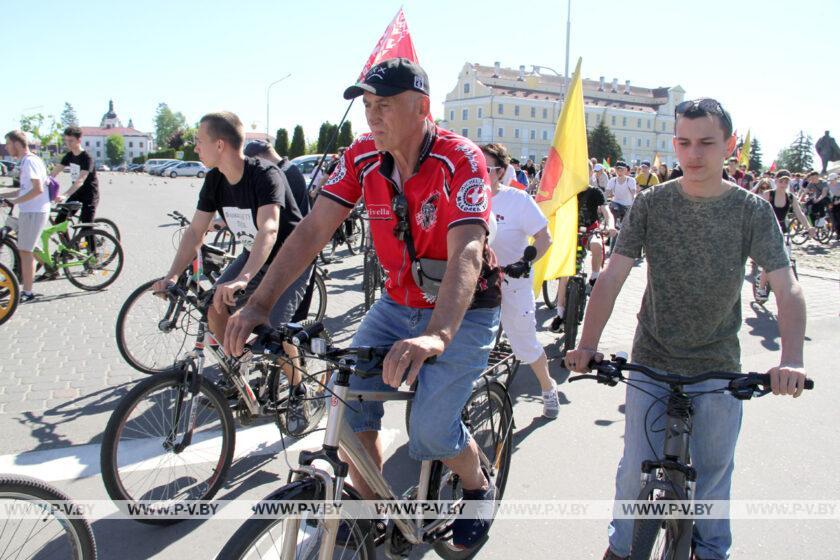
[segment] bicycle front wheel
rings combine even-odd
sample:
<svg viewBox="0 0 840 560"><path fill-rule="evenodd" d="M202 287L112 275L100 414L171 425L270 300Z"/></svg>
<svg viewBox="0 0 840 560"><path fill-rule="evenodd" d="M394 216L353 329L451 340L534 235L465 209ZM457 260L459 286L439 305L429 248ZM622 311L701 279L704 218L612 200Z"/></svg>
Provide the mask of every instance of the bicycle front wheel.
<svg viewBox="0 0 840 560"><path fill-rule="evenodd" d="M166 504L183 500L206 500L212 498L224 482L233 457L235 442L234 421L226 399L213 385L201 378L198 394L192 399L194 426L190 445L180 449L191 415L188 410L189 394L183 380L183 372L153 376L137 384L119 404L109 420L103 436L100 460L103 482L112 500L147 501ZM142 523L169 524L178 521L164 518L136 519Z"/></svg>
<svg viewBox="0 0 840 560"><path fill-rule="evenodd" d="M119 352L129 365L142 373L151 374L165 373L174 371L176 362L184 356L192 347L196 338L199 320L198 311L183 299L172 296L163 299L153 294L151 288L158 279L153 279L140 286L129 295L119 312L116 324L116 339Z"/></svg>
<svg viewBox="0 0 840 560"><path fill-rule="evenodd" d="M6 511L27 511L33 514L18 518L10 516L4 521L2 533L0 533L0 549L3 553L3 558L22 558L92 560L97 557L96 546L91 528L87 521L80 517L69 518L65 512L70 498L50 485L32 478L13 475L0 475L0 503Z"/></svg>
<svg viewBox="0 0 840 560"><path fill-rule="evenodd" d="M101 230L83 230L78 232L71 241L69 247L70 251L64 251L61 257L63 261L62 266L65 276L74 286L87 291L95 291L103 289L112 284L120 275L123 265L123 250L118 240L111 234Z"/></svg>
<svg viewBox="0 0 840 560"><path fill-rule="evenodd" d="M233 535L219 554L216 560L247 560L268 559L285 560L292 557L296 559L317 559L326 534L323 515L309 514L296 518L278 512L270 518L254 517L247 520ZM355 519L342 515L332 557L364 560L375 558L373 543L373 527L369 520ZM305 480L289 484L267 498L265 502L321 501L325 499L324 493L316 489L314 483ZM351 495L345 490L342 500L359 499ZM290 552L285 556L284 551Z"/></svg>
<svg viewBox="0 0 840 560"><path fill-rule="evenodd" d="M559 279L551 279L543 282L542 289L544 304L550 309L556 309L557 295L559 288Z"/></svg>
<svg viewBox="0 0 840 560"><path fill-rule="evenodd" d="M671 559L676 558L676 546L679 539L679 525L677 519L660 519L652 518L637 520L635 524L630 560L648 560Z"/></svg>
<svg viewBox="0 0 840 560"><path fill-rule="evenodd" d="M584 304L582 291L585 289L581 286L581 279L578 277L573 277L568 280L566 291L566 306L564 318L564 350L567 352L575 348L581 308Z"/></svg>
<svg viewBox="0 0 840 560"><path fill-rule="evenodd" d="M115 222L109 219L105 218L95 218L93 221L96 225L97 228L112 234L117 240L121 240L121 234L119 229Z"/></svg>
<svg viewBox="0 0 840 560"><path fill-rule="evenodd" d="M0 241L0 263L6 266L21 280L20 256L16 244L11 239L5 238Z"/></svg>
<svg viewBox="0 0 840 560"><path fill-rule="evenodd" d="M17 277L8 267L0 262L0 326L8 321L14 314L18 306L20 297L20 288Z"/></svg>
<svg viewBox="0 0 840 560"><path fill-rule="evenodd" d="M376 291L378 287L379 281L377 277L379 265L376 257L372 250L364 255L363 276L363 282L364 304L365 311L369 310L372 306L376 299Z"/></svg>

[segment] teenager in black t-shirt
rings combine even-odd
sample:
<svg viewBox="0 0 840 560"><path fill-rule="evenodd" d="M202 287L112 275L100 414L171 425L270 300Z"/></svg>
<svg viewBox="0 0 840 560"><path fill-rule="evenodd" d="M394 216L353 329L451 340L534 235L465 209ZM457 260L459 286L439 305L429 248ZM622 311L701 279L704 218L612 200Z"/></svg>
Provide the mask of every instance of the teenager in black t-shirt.
<svg viewBox="0 0 840 560"><path fill-rule="evenodd" d="M64 194L57 197L57 202L70 201L77 201L83 204L80 216L81 223L89 223L93 222L99 201L99 188L94 159L81 146L82 130L74 125L64 129L64 143L69 151L65 154L60 163L55 166L51 174L52 178L58 176L65 168L69 168L71 179L71 186ZM57 222L65 221L66 216L59 215Z"/></svg>
<svg viewBox="0 0 840 560"><path fill-rule="evenodd" d="M175 282L192 261L216 212L220 214L245 250L222 274L216 283L213 305L208 312L208 321L211 331L218 341L222 342L229 315L244 304L259 284L277 251L301 220L301 215L285 177L277 167L243 155L244 127L237 116L228 112L206 114L201 120L196 136L196 151L204 165L210 168L200 192L196 211L189 228L183 237L171 267L166 276L154 285L153 290L162 291ZM308 270L287 291L274 307L270 315L272 326L288 322L302 299L309 276Z"/></svg>

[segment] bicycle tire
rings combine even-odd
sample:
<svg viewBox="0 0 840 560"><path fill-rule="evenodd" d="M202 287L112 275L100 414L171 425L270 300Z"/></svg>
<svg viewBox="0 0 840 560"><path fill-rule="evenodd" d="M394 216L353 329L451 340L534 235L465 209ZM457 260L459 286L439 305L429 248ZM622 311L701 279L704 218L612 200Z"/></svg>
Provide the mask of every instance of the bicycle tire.
<svg viewBox="0 0 840 560"><path fill-rule="evenodd" d="M327 303L328 298L326 285L322 274L316 268L313 279L314 283L312 298L310 305L310 310L307 319L318 322L322 321L326 315Z"/></svg>
<svg viewBox="0 0 840 560"><path fill-rule="evenodd" d="M0 325L2 325L12 318L16 311L20 300L20 286L17 277L14 272L1 262L0 264Z"/></svg>
<svg viewBox="0 0 840 560"><path fill-rule="evenodd" d="M756 304L762 305L768 301L768 297L760 295L758 291L760 286L760 269L757 269L754 276L752 283L752 287L753 299ZM769 283L768 286L769 289Z"/></svg>
<svg viewBox="0 0 840 560"><path fill-rule="evenodd" d="M679 527L675 519L638 519L634 526L633 538L630 556L630 560L656 560L668 558L675 558ZM658 539L664 538L664 542Z"/></svg>
<svg viewBox="0 0 840 560"><path fill-rule="evenodd" d="M831 230L824 226L823 227L817 228L815 233L815 237L818 242L822 244L828 244L831 236Z"/></svg>
<svg viewBox="0 0 840 560"><path fill-rule="evenodd" d="M550 309L556 309L557 295L559 287L559 279L551 279L543 282L542 289L544 304Z"/></svg>
<svg viewBox="0 0 840 560"><path fill-rule="evenodd" d="M279 551L283 547L278 545L274 535L283 538L286 518L279 516L269 519L254 516L245 521L229 539L217 557L217 560L246 560L250 558L264 558L262 550ZM351 557L363 560L376 558L372 535L372 524L367 520L354 520L347 543L352 545L341 548L352 550ZM324 493L313 480L304 480L290 483L270 495L266 500L275 501L321 501L325 499ZM321 542L317 518L313 519L314 525L301 519L298 531L295 558L313 558L316 556L304 554L308 549L316 553ZM360 499L352 489L345 485L342 500ZM312 528L313 535L306 547L300 550L306 541L301 542L300 537L301 530L305 533ZM354 551L352 544L357 545ZM264 549L259 545L265 545Z"/></svg>
<svg viewBox="0 0 840 560"><path fill-rule="evenodd" d="M45 517L53 516L66 534L70 551L65 552L57 551L50 555L43 547L35 551L38 558L72 558L76 560L94 560L97 556L96 545L92 530L87 520L80 517L70 518L66 516L57 517L61 511L60 507L49 509L49 516L45 507ZM0 476L0 501L8 499L44 502L48 504L54 504L71 501L69 497L54 487L40 480L24 476L4 474ZM0 538L0 549L7 550L9 545L4 546L5 538L14 538L18 531L7 531L8 527L4 526L4 530ZM34 520L38 528L38 533L42 532L46 519ZM54 539L44 546L49 548L60 542ZM31 557L22 554L25 550L21 549L16 557ZM35 535L24 530L28 538ZM12 519L6 521L7 525Z"/></svg>
<svg viewBox="0 0 840 560"><path fill-rule="evenodd" d="M174 416L167 408L157 413L151 408L148 414L155 417L154 423L147 418L135 426L126 426L129 416L147 397L157 390L175 389L173 396L177 400L177 392L182 383L182 372L156 375L141 381L120 401L110 418L103 434L100 457L100 466L103 480L107 493L113 500L135 502L139 500L168 501L178 497L189 485L182 487L177 482L192 477L207 456L201 446L213 440L215 430L202 431L198 424L205 410L215 410L218 414L221 434L221 448L218 459L211 457L212 467L209 479L193 486L198 489L197 495L184 497L191 500L210 500L224 484L233 458L236 434L233 416L226 398L215 386L204 379L199 380L199 395L195 397L194 405L206 405L204 410L198 410L195 415L197 431L193 435L193 443L178 453L167 449L161 456L174 463L175 456L186 466L183 477L163 476L169 483L164 486L160 496L155 494L156 487L136 497L126 489L125 483L131 473L144 472L151 469L131 469L138 464L136 456L138 447L145 446L151 449L155 446L154 440L160 439L162 443L171 426L162 425ZM140 442L137 446L126 443L124 460L134 460L121 473L119 452L121 438L127 428L132 432L150 435L139 428L160 428L161 433L156 437L138 438ZM138 519L138 522L155 525L167 525L178 523L178 519L164 518ZM162 458L151 471L155 473L152 483L157 482L159 473L165 468ZM176 483L174 498L163 496L164 490ZM177 402L163 398L161 402L163 407L170 407ZM187 420L185 413L179 418L178 425ZM152 462L152 458L145 458L139 464ZM206 402L199 402L201 396Z"/></svg>
<svg viewBox="0 0 840 560"><path fill-rule="evenodd" d="M356 224L359 229L359 233L356 253L363 253L367 240L368 233L366 224L364 220L361 215L356 215L355 220Z"/></svg>
<svg viewBox="0 0 840 560"><path fill-rule="evenodd" d="M229 228L226 227L219 230L214 237L212 245L218 247L231 254L235 254L237 249L237 245L235 236Z"/></svg>
<svg viewBox="0 0 840 560"><path fill-rule="evenodd" d="M146 374L170 373L176 371L176 362L183 357L182 353L190 350L197 335L189 331L193 316L194 308L183 299L172 296L164 300L152 294L150 289L158 279L153 279L141 285L130 294L119 311L116 324L116 338L118 350L125 361L136 370ZM153 309L145 313L149 322L148 333L140 336L127 332L133 309L144 296L143 304L149 303ZM145 358L151 353L135 351L132 347L132 340L138 340L142 343L156 341L156 348L165 345L161 351L155 350L151 359ZM162 330L163 322L171 323L171 317L176 311L178 315L174 325L167 325L168 330ZM163 337L171 333L177 333L171 337ZM153 338L157 333L161 333L160 338Z"/></svg>
<svg viewBox="0 0 840 560"><path fill-rule="evenodd" d="M808 239L808 235L807 228L802 227L798 220L791 221L789 228L791 233L791 242L795 245L801 245L805 243Z"/></svg>
<svg viewBox="0 0 840 560"><path fill-rule="evenodd" d="M363 250L364 244L364 223L359 215L352 215L348 218L350 225L350 233L348 236L345 230L344 240L350 254L355 255Z"/></svg>
<svg viewBox="0 0 840 560"><path fill-rule="evenodd" d="M98 291L110 286L119 276L122 270L124 262L123 255L123 250L119 241L111 234L101 230L93 229L85 231L79 231L70 242L70 247L74 250L84 254L90 247L89 240L93 237L96 241L96 264L89 263L90 255L83 264L84 271L77 275L73 269L78 267L62 266L63 272L68 281L75 286L86 291ZM83 282L82 278L94 278L115 260L116 264L104 282L92 284ZM113 244L111 251L104 251L104 260L100 262L98 253L104 240ZM65 252L62 256L65 262L69 260L76 260L75 256Z"/></svg>
<svg viewBox="0 0 840 560"><path fill-rule="evenodd" d="M93 223L97 224L97 229L101 229L107 232L112 234L117 240L121 240L121 233L116 223L111 220L107 218L94 218Z"/></svg>
<svg viewBox="0 0 840 560"><path fill-rule="evenodd" d="M512 418L513 412L505 389L499 382L491 381L477 385L464 408L464 413L467 417L472 436L492 464L498 467L491 477L491 481L496 487L496 500L500 501L503 497L509 472L512 449ZM437 460L433 465L429 488L428 500L449 500L459 496L460 486L457 477L452 477L447 467ZM487 541L481 541L474 547L462 550L453 547L449 540L438 540L433 545L435 552L446 560L463 560L475 556ZM493 403L489 415L493 415L495 410L499 412L499 421L490 423L490 432L473 427L474 418L486 417L487 413L482 410L488 407L480 401L486 398L486 403Z"/></svg>
<svg viewBox="0 0 840 560"><path fill-rule="evenodd" d="M564 322L564 351L567 352L575 348L580 315L580 308L583 304L581 291L586 288L581 286L581 278L576 276L569 279L566 289L566 300Z"/></svg>
<svg viewBox="0 0 840 560"><path fill-rule="evenodd" d="M14 272L18 279L22 281L21 270L21 264L19 251L15 242L7 237L0 240L0 263L5 265Z"/></svg>
<svg viewBox="0 0 840 560"><path fill-rule="evenodd" d="M377 259L371 250L364 254L363 277L364 308L367 312L372 306L376 299L376 291L377 285L376 272L375 268L378 267Z"/></svg>

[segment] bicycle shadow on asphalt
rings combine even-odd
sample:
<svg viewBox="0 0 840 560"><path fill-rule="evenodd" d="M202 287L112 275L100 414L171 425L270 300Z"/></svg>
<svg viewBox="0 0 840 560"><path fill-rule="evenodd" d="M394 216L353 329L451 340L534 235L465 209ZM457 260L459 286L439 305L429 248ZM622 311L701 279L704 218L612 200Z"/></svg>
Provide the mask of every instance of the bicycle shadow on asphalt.
<svg viewBox="0 0 840 560"><path fill-rule="evenodd" d="M33 412L23 412L24 418L15 418L19 423L28 427L35 426L30 433L40 442L36 447L16 456L18 464L25 465L38 460L37 456L28 455L29 452L42 451L59 447L66 447L69 454L73 454L72 447L80 444L72 442L57 432L58 427L80 418L85 418L102 413L111 412L117 404L130 389L130 385L135 382L127 382L120 385L95 391L68 401L58 406L45 410L43 414L39 415ZM99 472L98 460L95 466L85 465L85 471L79 477L91 476ZM101 434L95 436L85 444L101 443ZM89 467L95 468L95 472L88 472ZM56 417L56 421L49 421L49 417Z"/></svg>
<svg viewBox="0 0 840 560"><path fill-rule="evenodd" d="M48 295L40 295L33 300L26 303L27 306L36 305L57 301L68 300L88 296L95 295L103 291L107 291L107 289L96 291L79 291Z"/></svg>

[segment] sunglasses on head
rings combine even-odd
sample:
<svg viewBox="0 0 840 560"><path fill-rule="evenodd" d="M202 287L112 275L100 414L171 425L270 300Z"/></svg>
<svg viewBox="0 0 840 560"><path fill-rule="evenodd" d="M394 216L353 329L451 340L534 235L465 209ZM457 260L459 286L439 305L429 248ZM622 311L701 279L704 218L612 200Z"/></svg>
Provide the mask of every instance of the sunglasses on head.
<svg viewBox="0 0 840 560"><path fill-rule="evenodd" d="M675 109L675 117L684 114L695 107L707 113L718 115L728 126L731 131L732 127L732 122L729 116L722 106L717 100L709 98L703 98L699 99L684 101L678 104Z"/></svg>

